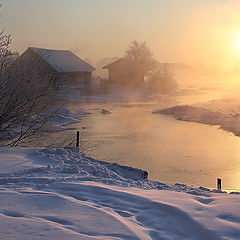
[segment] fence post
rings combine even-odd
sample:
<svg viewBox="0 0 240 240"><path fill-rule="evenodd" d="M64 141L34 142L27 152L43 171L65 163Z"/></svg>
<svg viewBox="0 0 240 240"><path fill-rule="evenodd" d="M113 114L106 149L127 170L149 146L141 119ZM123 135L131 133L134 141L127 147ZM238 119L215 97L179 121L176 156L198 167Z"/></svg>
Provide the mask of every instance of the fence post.
<svg viewBox="0 0 240 240"><path fill-rule="evenodd" d="M219 178L217 178L217 190L221 190L221 179Z"/></svg>
<svg viewBox="0 0 240 240"><path fill-rule="evenodd" d="M79 149L80 136L80 134L78 130L77 132L76 144L76 148L77 146Z"/></svg>

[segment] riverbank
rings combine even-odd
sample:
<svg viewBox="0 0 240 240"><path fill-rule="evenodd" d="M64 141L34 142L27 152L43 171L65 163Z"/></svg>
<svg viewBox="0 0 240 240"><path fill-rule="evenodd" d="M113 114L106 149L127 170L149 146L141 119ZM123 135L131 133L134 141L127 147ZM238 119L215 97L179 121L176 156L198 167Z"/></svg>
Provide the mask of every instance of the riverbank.
<svg viewBox="0 0 240 240"><path fill-rule="evenodd" d="M1 188L0 195L0 213L1 239L116 239L159 239L163 238L178 239L238 239L240 232L240 221L239 206L240 194L215 193L204 188L194 188L179 184L171 185L147 180L143 170L131 168L99 161L79 153L77 148L48 149L0 148L0 166L1 170L0 179Z"/></svg>
<svg viewBox="0 0 240 240"><path fill-rule="evenodd" d="M200 185L210 188L216 187L216 179L221 178L223 182L223 189L226 191L239 191L239 160L240 138L217 128L209 125L176 120L170 116L155 114L151 112L159 106L155 104L134 103L130 104L117 103L113 104L109 103L85 104L80 103L73 108L63 109L59 117L53 122L52 130L60 130L56 132L45 133L51 136L44 142L41 138L31 142L32 147L63 147L67 137L74 146L76 137L76 130L83 130L84 136L80 136L80 148L84 148L85 140L90 144L88 152L93 158L116 164L127 165L137 168L143 168L149 172L149 179L171 184L176 182L182 183L196 187ZM111 114L103 114L101 109L107 109Z"/></svg>
<svg viewBox="0 0 240 240"><path fill-rule="evenodd" d="M215 125L220 126L220 128L226 131L231 132L237 136L240 136L240 113L233 110L232 109L232 113L227 114L219 111L216 111L199 107L187 105L178 105L180 106L176 106L168 108L161 109L153 111L154 114L161 114L170 115L174 117L174 118L178 120L187 121L205 124L210 125Z"/></svg>

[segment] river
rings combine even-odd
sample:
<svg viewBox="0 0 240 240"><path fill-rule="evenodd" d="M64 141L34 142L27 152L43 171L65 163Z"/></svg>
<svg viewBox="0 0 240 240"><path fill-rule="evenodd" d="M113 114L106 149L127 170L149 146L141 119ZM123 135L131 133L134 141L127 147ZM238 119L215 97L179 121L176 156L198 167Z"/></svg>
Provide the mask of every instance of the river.
<svg viewBox="0 0 240 240"><path fill-rule="evenodd" d="M84 126L88 129L87 136L91 141L97 141L101 145L90 155L97 159L131 166L147 170L149 173L149 179L160 181L166 183L181 183L189 185L216 188L216 179L221 177L222 181L223 189L229 191L240 191L240 137L235 136L220 129L216 126L212 126L196 123L180 121L176 120L170 116L156 114L152 114L152 110L156 110L157 106L153 105L138 105L140 104L124 105L111 104L102 105L85 105L87 110L91 112L78 126L79 128ZM106 108L111 111L111 114L103 114L98 111L102 108Z"/></svg>

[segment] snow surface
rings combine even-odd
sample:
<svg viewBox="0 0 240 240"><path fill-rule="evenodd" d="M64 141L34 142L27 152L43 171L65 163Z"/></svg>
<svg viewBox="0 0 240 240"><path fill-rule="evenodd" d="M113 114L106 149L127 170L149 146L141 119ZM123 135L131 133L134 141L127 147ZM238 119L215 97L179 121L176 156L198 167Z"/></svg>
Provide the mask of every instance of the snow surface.
<svg viewBox="0 0 240 240"><path fill-rule="evenodd" d="M117 239L240 239L240 195L234 194L216 193L204 188L193 188L180 184L170 185L146 180L146 171L96 160L80 153L77 148L67 147L63 149L34 149L12 148L0 148L0 231L1 239Z"/></svg>
<svg viewBox="0 0 240 240"><path fill-rule="evenodd" d="M153 113L160 114L164 114L171 115L178 120L188 121L195 122L212 125L219 125L221 129L229 131L234 133L235 135L240 136L240 112L233 112L229 113L229 111L223 112L225 111L216 110L194 106L188 105L178 105L180 106L176 106L168 108L161 109L153 111Z"/></svg>
<svg viewBox="0 0 240 240"><path fill-rule="evenodd" d="M70 51L66 50L58 50L44 49L40 48L30 47L29 49L36 53L37 54L50 64L57 72L92 72L96 70L95 68L74 54Z"/></svg>
<svg viewBox="0 0 240 240"><path fill-rule="evenodd" d="M49 111L49 114L54 114L54 118L49 121L48 123L48 127L42 128L41 131L52 132L56 132L68 130L74 130L75 128L71 126L72 127L68 127L68 125L69 125L80 122L83 117L88 114L91 114L88 112L84 110L86 109L81 108L74 111L71 111L69 108L65 107L61 107L63 108L55 109Z"/></svg>
<svg viewBox="0 0 240 240"><path fill-rule="evenodd" d="M101 109L100 113L105 114L111 114L111 112L109 110L105 109Z"/></svg>

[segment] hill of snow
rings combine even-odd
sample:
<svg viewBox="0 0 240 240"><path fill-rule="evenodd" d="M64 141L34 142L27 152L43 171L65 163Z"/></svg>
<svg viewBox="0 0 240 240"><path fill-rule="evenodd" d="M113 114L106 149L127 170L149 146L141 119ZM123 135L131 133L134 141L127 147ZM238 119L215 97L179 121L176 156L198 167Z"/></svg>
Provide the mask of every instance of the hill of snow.
<svg viewBox="0 0 240 240"><path fill-rule="evenodd" d="M214 239L239 239L240 233L240 194L217 193L204 188L193 188L180 184L172 185L149 181L144 170L99 161L80 153L77 148L67 147L63 149L34 149L12 148L0 148L0 231L1 239L98 239Z"/></svg>
<svg viewBox="0 0 240 240"><path fill-rule="evenodd" d="M229 113L206 108L188 105L178 105L180 106L176 106L168 108L161 109L153 111L153 113L160 114L164 114L171 115L178 120L195 122L212 125L219 125L221 129L232 132L233 133L238 136L240 136L240 113L237 112Z"/></svg>

